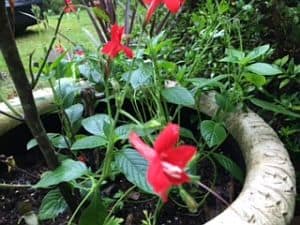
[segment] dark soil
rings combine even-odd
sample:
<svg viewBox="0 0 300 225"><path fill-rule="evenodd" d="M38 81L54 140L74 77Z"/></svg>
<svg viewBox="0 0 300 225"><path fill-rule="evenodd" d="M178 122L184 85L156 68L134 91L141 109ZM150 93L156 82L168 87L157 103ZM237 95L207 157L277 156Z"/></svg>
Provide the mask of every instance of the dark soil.
<svg viewBox="0 0 300 225"><path fill-rule="evenodd" d="M15 184L33 184L37 182L41 174L47 169L38 150L34 149L29 151L23 149L31 138L29 131L23 124L13 131L6 134L0 138L1 147L0 154L3 157L13 155L19 169L9 173L6 165L0 162L0 183ZM157 224L162 225L172 224L173 225L191 225L203 223L221 212L226 206L210 194L205 202L196 213L191 213L185 208L178 205L178 203L183 204L177 193L172 191L169 196L169 201L162 207ZM33 212L37 213L42 200L47 192L46 190L37 190L25 188L19 188L17 189L0 189L0 225L16 225L21 217L20 206L26 203L30 203ZM143 212L145 210L153 214L157 203L157 198L152 195L148 195L137 192L139 190L134 190L133 196L130 194L126 200L125 198L123 208L116 212L116 216L124 218L124 225L141 225L145 216ZM217 173L218 175L216 183L212 188L225 199L230 202L236 197L240 190L241 185L232 178L224 169L218 168ZM104 189L102 194L112 198L114 194L120 191L125 192L131 185L124 177L120 176L115 181L108 184ZM209 160L203 160L199 169L202 182L209 186L212 180L213 172L213 166ZM235 151L236 145L232 140L228 140L224 145L223 150L230 149L231 152L226 154L233 158L234 161L241 162L241 166L243 167L242 157ZM69 216L68 212L53 221L44 221L40 224L49 225L61 225L66 224ZM58 125L54 116L49 118L45 121L47 132L57 132ZM186 189L195 193L198 198L199 203L201 199L200 196L206 193L205 190L195 187L185 186ZM26 224L22 220L21 225Z"/></svg>

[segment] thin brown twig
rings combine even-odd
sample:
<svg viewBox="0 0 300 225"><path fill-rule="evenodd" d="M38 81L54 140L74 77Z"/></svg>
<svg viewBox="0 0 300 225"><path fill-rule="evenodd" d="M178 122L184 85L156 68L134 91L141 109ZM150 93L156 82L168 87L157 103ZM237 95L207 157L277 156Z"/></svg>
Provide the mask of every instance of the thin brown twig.
<svg viewBox="0 0 300 225"><path fill-rule="evenodd" d="M64 11L62 11L59 17L58 21L53 38L52 39L49 46L45 57L35 79L33 81L31 85L32 87L32 89L34 89L38 82L44 68L47 62L48 58L49 55L52 49L57 37L57 33L58 34L62 19L64 15Z"/></svg>
<svg viewBox="0 0 300 225"><path fill-rule="evenodd" d="M0 114L2 114L12 119L22 122L24 122L24 119L10 114L1 110L0 109Z"/></svg>

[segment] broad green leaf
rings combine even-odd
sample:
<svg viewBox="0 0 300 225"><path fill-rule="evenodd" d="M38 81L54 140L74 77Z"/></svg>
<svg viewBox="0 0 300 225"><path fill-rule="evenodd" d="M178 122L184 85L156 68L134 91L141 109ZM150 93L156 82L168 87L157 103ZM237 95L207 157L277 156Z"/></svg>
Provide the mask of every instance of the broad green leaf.
<svg viewBox="0 0 300 225"><path fill-rule="evenodd" d="M193 83L196 87L201 89L208 88L220 87L220 88L224 87L224 85L221 81L220 83L219 81L224 79L228 77L227 75L220 75L213 78L194 78L188 79L189 81Z"/></svg>
<svg viewBox="0 0 300 225"><path fill-rule="evenodd" d="M225 54L228 55L219 61L222 62L227 62L234 63L238 63L245 57L245 53L239 50L235 49L226 49Z"/></svg>
<svg viewBox="0 0 300 225"><path fill-rule="evenodd" d="M216 153L212 153L212 155L224 169L225 169L236 179L242 183L243 183L244 179L244 173L240 167L232 160L226 156L222 154Z"/></svg>
<svg viewBox="0 0 300 225"><path fill-rule="evenodd" d="M195 105L195 100L193 96L190 91L183 87L175 86L177 87L167 88L162 91L162 95L168 102L179 105L186 106L191 106Z"/></svg>
<svg viewBox="0 0 300 225"><path fill-rule="evenodd" d="M111 120L109 116L105 114L98 114L94 115L82 120L82 125L85 129L86 130L92 134L96 135L105 136L104 127L105 129L105 124L111 124Z"/></svg>
<svg viewBox="0 0 300 225"><path fill-rule="evenodd" d="M137 90L141 88L142 87L147 86L152 83L151 78L151 70L147 69L147 67L140 67L140 68L132 72L130 79L130 83L133 89Z"/></svg>
<svg viewBox="0 0 300 225"><path fill-rule="evenodd" d="M281 74L283 72L280 69L273 65L265 63L255 63L250 65L244 68L247 68L245 69L253 73L266 76L269 76Z"/></svg>
<svg viewBox="0 0 300 225"><path fill-rule="evenodd" d="M266 78L262 75L251 73L248 73L244 74L246 80L251 83L255 85L256 87L260 87L264 85L266 82Z"/></svg>
<svg viewBox="0 0 300 225"><path fill-rule="evenodd" d="M82 176L88 172L88 170L85 164L79 161L75 161L71 159L68 159L63 161L59 167L52 171L48 171L43 174L39 182L32 187L37 188L47 188L53 185L56 185L62 182L67 182L78 178Z"/></svg>
<svg viewBox="0 0 300 225"><path fill-rule="evenodd" d="M57 135L59 136L56 136L52 138L50 138L50 140L54 147L61 149L65 149L69 148L70 142L70 141L67 137L62 135Z"/></svg>
<svg viewBox="0 0 300 225"><path fill-rule="evenodd" d="M201 122L201 126L200 127L202 136L210 148L211 147L219 145L226 139L227 135L225 128L220 124L215 122L216 121L209 120L205 120Z"/></svg>
<svg viewBox="0 0 300 225"><path fill-rule="evenodd" d="M270 46L271 45L268 44L264 45L254 48L252 51L247 54L246 58L249 58L247 59L252 60L264 55L265 54L270 50Z"/></svg>
<svg viewBox="0 0 300 225"><path fill-rule="evenodd" d="M133 130L131 129L135 126L132 124L124 124L126 125L122 125L116 128L115 131L116 134L118 139L124 140L128 139L129 133Z"/></svg>
<svg viewBox="0 0 300 225"><path fill-rule="evenodd" d="M101 196L98 191L95 191L91 199L91 202L87 208L83 210L82 214L79 221L79 225L103 225L107 214L107 210L103 204Z"/></svg>
<svg viewBox="0 0 300 225"><path fill-rule="evenodd" d="M293 117L300 118L300 114L298 114L287 109L281 105L277 105L273 103L262 100L255 98L251 98L250 100L253 104L266 110L281 114L282 114Z"/></svg>
<svg viewBox="0 0 300 225"><path fill-rule="evenodd" d="M39 219L42 220L52 219L56 218L59 214L63 213L67 208L68 206L60 192L59 189L56 189L49 191L43 199L39 210Z"/></svg>
<svg viewBox="0 0 300 225"><path fill-rule="evenodd" d="M101 136L86 136L88 137L84 137L78 140L72 145L71 150L78 150L91 149L102 146L106 145L107 143L106 139Z"/></svg>
<svg viewBox="0 0 300 225"><path fill-rule="evenodd" d="M28 142L26 147L27 149L28 150L29 150L37 146L38 146L38 144L35 138L32 139ZM47 133L47 135L50 140L54 137L58 136L60 134L56 133Z"/></svg>
<svg viewBox="0 0 300 225"><path fill-rule="evenodd" d="M153 193L151 188L148 183L146 177L146 173L148 165L147 161L143 158L140 156L138 152L132 149L127 149L120 151L116 156L116 164L120 170L126 177L130 182L134 184L138 187L146 192L151 193Z"/></svg>
<svg viewBox="0 0 300 225"><path fill-rule="evenodd" d="M66 109L65 111L72 126L75 122L76 122L81 119L83 112L84 108L82 104L76 104L74 105L73 105Z"/></svg>
<svg viewBox="0 0 300 225"><path fill-rule="evenodd" d="M95 68L94 68L87 63L86 63L78 66L78 67L80 74L81 74L90 81L95 83L99 83L103 82L103 72L99 70L101 69Z"/></svg>
<svg viewBox="0 0 300 225"><path fill-rule="evenodd" d="M65 109L66 108L70 106L74 104L73 103L77 94L78 94L80 89L78 87L74 82L73 79L66 78L62 78L57 81L57 86L56 84L55 90L57 94L57 98L54 100L56 101L58 105L62 105Z"/></svg>

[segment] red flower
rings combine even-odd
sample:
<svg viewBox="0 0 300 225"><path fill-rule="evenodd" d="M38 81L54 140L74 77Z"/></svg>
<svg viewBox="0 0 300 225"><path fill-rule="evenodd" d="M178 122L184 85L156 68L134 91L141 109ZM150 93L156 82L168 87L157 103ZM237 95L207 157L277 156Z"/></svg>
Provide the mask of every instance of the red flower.
<svg viewBox="0 0 300 225"><path fill-rule="evenodd" d="M111 58L115 58L120 52L124 52L127 57L129 58L133 58L133 52L130 48L126 46L121 44L123 34L124 32L124 27L122 26L118 26L117 24L113 24L111 30L111 41L107 42L104 46L102 50L102 53L107 55Z"/></svg>
<svg viewBox="0 0 300 225"><path fill-rule="evenodd" d="M85 52L81 49L78 49L74 51L74 55L78 56L79 57L84 57L85 56Z"/></svg>
<svg viewBox="0 0 300 225"><path fill-rule="evenodd" d="M179 140L179 126L175 124L168 124L162 132L158 136L154 144L153 148L144 143L139 137L136 133L132 132L129 137L129 141L133 146L149 163L147 174L148 181L153 188L154 192L156 192L162 199L165 203L167 200L168 190L174 185L180 185L189 181L189 178L184 169L196 153L196 149L194 146L186 145L176 146Z"/></svg>
<svg viewBox="0 0 300 225"><path fill-rule="evenodd" d="M147 11L146 21L149 22L156 9L158 8L160 4L165 4L165 6L169 9L171 13L177 13L183 4L184 4L185 0L143 0L145 4L149 5L148 12Z"/></svg>
<svg viewBox="0 0 300 225"><path fill-rule="evenodd" d="M75 6L72 2L72 0L64 0L65 2L64 12L67 13L76 12L77 10Z"/></svg>
<svg viewBox="0 0 300 225"><path fill-rule="evenodd" d="M62 54L66 51L63 46L59 43L60 44L55 45L55 47L54 47L56 52L60 54Z"/></svg>

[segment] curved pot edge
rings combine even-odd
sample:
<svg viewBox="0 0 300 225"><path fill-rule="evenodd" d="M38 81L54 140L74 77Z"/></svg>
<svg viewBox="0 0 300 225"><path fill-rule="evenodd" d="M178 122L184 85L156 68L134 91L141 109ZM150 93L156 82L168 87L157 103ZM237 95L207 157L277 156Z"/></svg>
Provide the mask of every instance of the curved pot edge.
<svg viewBox="0 0 300 225"><path fill-rule="evenodd" d="M246 166L247 172L243 189L235 201L223 212L204 225L244 225L250 224L257 225L288 225L293 217L295 204L296 188L295 172L291 162L287 151L275 132L264 120L255 113L250 111L246 112L239 112L231 113L227 118L225 123L228 131L235 139L238 143L243 154ZM200 103L201 107L200 111L210 116L214 115L218 109L215 99L215 92L210 92L209 94L201 96Z"/></svg>
<svg viewBox="0 0 300 225"><path fill-rule="evenodd" d="M43 88L45 89L40 89L36 91L35 90L33 94L34 96L36 105L38 109L40 115L53 111L55 108L55 106L53 102L53 95L51 89L52 88ZM21 122L17 120L13 119L2 114L0 114L0 136L19 125ZM14 107L14 109L22 114L23 114L22 108L18 97L14 97L16 98L11 99L8 101L10 105ZM13 114L10 110L6 105L4 102L0 103L0 111L3 112L13 115Z"/></svg>

